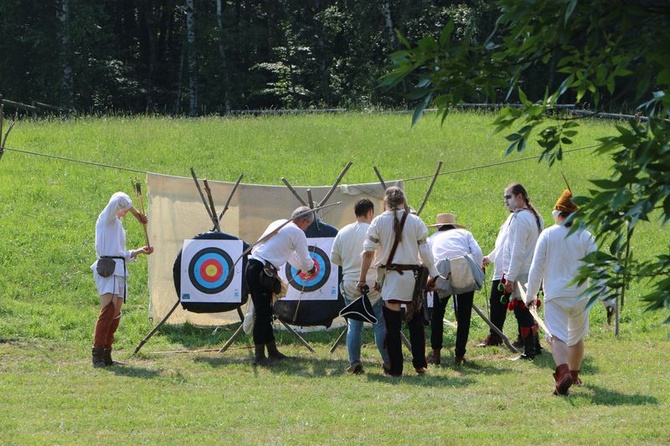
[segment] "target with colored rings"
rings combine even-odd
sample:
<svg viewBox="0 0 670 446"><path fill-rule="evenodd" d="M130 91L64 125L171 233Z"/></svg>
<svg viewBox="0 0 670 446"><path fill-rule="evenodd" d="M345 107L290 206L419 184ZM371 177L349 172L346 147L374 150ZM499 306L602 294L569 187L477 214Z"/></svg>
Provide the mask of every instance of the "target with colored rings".
<svg viewBox="0 0 670 446"><path fill-rule="evenodd" d="M320 289L329 279L331 271L331 265L330 260L326 253L321 249L315 246L309 246L309 252L315 266L315 274L308 279L303 272L298 275L298 270L289 264L286 263L285 274L291 287L302 292L311 292Z"/></svg>
<svg viewBox="0 0 670 446"><path fill-rule="evenodd" d="M230 284L233 278L233 262L230 256L226 252L221 249L213 247L209 247L196 252L189 263L188 272L190 280L194 287L205 294L214 294L219 293L227 288Z"/></svg>

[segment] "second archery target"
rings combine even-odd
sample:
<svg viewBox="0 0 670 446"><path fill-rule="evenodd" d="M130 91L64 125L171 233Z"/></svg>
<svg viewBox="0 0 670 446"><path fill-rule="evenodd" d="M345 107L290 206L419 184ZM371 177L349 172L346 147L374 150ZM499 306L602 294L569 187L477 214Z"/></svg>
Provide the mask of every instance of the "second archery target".
<svg viewBox="0 0 670 446"><path fill-rule="evenodd" d="M289 285L284 299L289 300L338 300L338 269L332 267L329 255L332 246L333 238L308 238L309 252L316 268L314 276L307 278L295 268L288 263L285 266L280 272L281 279Z"/></svg>

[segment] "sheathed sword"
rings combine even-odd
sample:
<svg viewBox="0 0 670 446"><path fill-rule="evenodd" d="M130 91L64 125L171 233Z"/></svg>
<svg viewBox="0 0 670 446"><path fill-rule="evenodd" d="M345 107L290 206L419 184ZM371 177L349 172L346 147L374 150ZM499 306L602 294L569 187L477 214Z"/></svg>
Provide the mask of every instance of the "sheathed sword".
<svg viewBox="0 0 670 446"><path fill-rule="evenodd" d="M553 336L546 325L544 321L540 316L537 311L537 307L534 305L526 305L530 313L539 326L544 332L546 336L548 341L551 342ZM527 294L522 285L517 281L517 288L521 297L523 302L525 303Z"/></svg>

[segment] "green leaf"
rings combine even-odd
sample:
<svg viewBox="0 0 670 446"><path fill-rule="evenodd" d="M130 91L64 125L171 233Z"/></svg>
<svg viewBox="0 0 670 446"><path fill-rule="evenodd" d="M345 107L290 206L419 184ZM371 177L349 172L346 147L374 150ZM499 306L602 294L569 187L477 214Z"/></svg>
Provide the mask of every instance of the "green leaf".
<svg viewBox="0 0 670 446"><path fill-rule="evenodd" d="M577 0L570 0L570 2L568 3L564 17L564 25L568 25L568 23L577 4Z"/></svg>

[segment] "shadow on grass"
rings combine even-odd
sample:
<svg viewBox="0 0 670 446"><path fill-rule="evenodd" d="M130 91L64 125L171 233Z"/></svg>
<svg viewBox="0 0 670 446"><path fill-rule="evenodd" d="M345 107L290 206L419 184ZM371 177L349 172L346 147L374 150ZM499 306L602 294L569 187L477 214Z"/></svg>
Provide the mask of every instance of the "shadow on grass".
<svg viewBox="0 0 670 446"><path fill-rule="evenodd" d="M117 365L104 368L104 370L114 374L118 376L122 376L141 379L154 379L160 375L159 371L152 370L148 370L145 368L138 367L126 365L121 366Z"/></svg>
<svg viewBox="0 0 670 446"><path fill-rule="evenodd" d="M241 323L207 327L200 327L187 323L177 325L171 325L165 324L161 325L156 333L151 337L159 335L167 339L169 343L181 345L186 349L192 350L217 345L223 346L235 333ZM243 333L238 339L243 339L247 336ZM151 342L151 338L146 339L145 345Z"/></svg>
<svg viewBox="0 0 670 446"><path fill-rule="evenodd" d="M652 405L658 405L659 403L657 398L649 395L645 395L637 393L631 394L627 394L602 387L587 384L582 387L591 391L590 400L594 405L617 406L629 405L633 406ZM585 398L590 398L586 394Z"/></svg>

